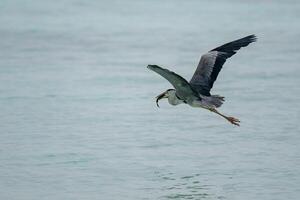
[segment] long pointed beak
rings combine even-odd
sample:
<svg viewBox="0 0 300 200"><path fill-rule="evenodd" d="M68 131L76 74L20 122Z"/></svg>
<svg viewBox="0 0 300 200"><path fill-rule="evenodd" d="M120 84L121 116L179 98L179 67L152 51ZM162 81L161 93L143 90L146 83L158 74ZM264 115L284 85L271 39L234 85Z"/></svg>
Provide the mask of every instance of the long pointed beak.
<svg viewBox="0 0 300 200"><path fill-rule="evenodd" d="M158 108L159 106L159 104L158 103L160 99L165 98L166 98L165 93L166 92L162 93L156 97L156 104Z"/></svg>

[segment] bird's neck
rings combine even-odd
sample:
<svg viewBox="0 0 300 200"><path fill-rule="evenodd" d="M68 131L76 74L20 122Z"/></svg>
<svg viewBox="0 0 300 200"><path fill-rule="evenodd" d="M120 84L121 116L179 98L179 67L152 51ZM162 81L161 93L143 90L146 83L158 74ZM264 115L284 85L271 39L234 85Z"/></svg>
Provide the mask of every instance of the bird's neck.
<svg viewBox="0 0 300 200"><path fill-rule="evenodd" d="M174 106L177 105L184 103L184 101L178 98L176 94L176 93L175 89L173 92L173 90L169 92L168 100L169 104L174 105Z"/></svg>

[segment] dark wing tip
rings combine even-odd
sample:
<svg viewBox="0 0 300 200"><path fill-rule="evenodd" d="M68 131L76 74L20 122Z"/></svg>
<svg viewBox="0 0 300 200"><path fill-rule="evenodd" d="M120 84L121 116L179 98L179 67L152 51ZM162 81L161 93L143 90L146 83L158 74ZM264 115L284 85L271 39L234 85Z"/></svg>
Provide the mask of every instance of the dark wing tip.
<svg viewBox="0 0 300 200"><path fill-rule="evenodd" d="M250 35L244 38L250 42L248 43L255 42L257 41L257 36L255 34L251 34L253 35Z"/></svg>
<svg viewBox="0 0 300 200"><path fill-rule="evenodd" d="M248 46L250 43L258 41L257 40L257 36L253 34L248 36L247 36L238 40L232 42L234 48L237 48L234 50L238 50L239 48Z"/></svg>
<svg viewBox="0 0 300 200"><path fill-rule="evenodd" d="M146 67L149 69L153 70L154 68L158 68L158 66L156 65L152 65L150 64Z"/></svg>
<svg viewBox="0 0 300 200"><path fill-rule="evenodd" d="M234 41L227 43L212 50L210 51L216 51L223 52L228 54L227 57L228 58L235 54L240 48L248 46L251 43L257 41L257 39L256 35L252 34Z"/></svg>

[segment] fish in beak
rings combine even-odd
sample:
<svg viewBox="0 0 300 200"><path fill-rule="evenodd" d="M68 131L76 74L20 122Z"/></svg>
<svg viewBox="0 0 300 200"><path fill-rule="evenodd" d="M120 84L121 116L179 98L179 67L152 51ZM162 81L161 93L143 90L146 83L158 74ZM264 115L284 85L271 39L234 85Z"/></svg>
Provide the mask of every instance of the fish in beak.
<svg viewBox="0 0 300 200"><path fill-rule="evenodd" d="M156 104L158 108L159 106L159 104L158 103L160 99L167 98L166 92L164 92L162 93L156 97Z"/></svg>

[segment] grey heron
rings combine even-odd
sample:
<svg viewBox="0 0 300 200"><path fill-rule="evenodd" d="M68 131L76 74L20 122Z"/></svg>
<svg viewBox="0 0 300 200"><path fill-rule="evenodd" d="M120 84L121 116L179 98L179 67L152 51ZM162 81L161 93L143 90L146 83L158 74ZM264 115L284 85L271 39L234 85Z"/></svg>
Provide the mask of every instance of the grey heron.
<svg viewBox="0 0 300 200"><path fill-rule="evenodd" d="M158 100L165 98L169 98L168 99L169 104L173 105L177 105L185 103L193 107L200 107L208 110L217 114L221 116L233 124L239 126L240 120L236 118L224 115L217 110L224 102L224 97L217 95L212 95L210 92L216 79L226 60L232 56L242 47L246 47L257 39L255 35L250 35L245 37L225 44L213 49L201 56L201 58L194 74L192 78L189 82L179 75L167 69L165 69L156 65L150 65L146 66L166 79L172 84L175 89L169 89L162 93L156 97L156 103L159 108Z"/></svg>

